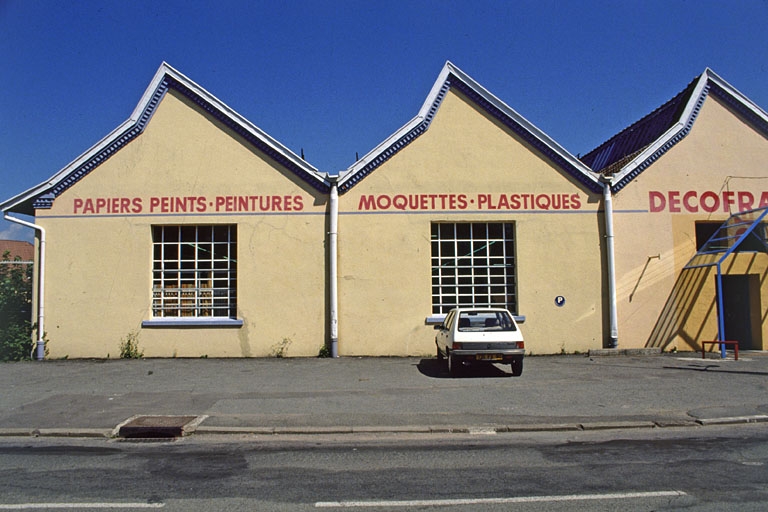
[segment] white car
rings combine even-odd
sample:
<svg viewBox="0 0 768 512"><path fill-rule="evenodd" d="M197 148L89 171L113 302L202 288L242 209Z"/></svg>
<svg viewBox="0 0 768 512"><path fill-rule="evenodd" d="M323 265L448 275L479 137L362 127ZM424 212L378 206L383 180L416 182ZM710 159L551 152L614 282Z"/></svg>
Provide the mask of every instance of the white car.
<svg viewBox="0 0 768 512"><path fill-rule="evenodd" d="M447 360L450 377L457 376L463 366L475 363L485 363L490 362L511 364L512 376L518 376L522 373L525 350L523 336L514 318L507 309L500 308L457 308L451 310L440 325L434 327L438 331L435 340L437 347L437 360Z"/></svg>

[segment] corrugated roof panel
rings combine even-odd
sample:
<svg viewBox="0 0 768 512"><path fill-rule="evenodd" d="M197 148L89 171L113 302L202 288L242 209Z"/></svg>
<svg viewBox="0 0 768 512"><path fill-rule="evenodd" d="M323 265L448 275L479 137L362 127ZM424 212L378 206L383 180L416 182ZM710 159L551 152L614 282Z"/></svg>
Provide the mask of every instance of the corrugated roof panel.
<svg viewBox="0 0 768 512"><path fill-rule="evenodd" d="M599 172L631 154L647 146L656 140L678 121L694 90L699 77L697 77L681 92L669 101L646 116L633 124L588 153L581 157L581 161L587 165L593 170Z"/></svg>

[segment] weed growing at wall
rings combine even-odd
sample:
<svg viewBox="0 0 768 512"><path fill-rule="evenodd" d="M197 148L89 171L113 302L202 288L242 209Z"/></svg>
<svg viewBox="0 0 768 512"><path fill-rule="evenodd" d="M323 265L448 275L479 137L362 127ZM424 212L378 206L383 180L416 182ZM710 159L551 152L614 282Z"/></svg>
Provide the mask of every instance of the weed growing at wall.
<svg viewBox="0 0 768 512"><path fill-rule="evenodd" d="M130 331L125 338L121 338L120 347L120 357L124 359L139 359L143 357L143 349L139 349L139 339L138 341L139 333L136 331Z"/></svg>
<svg viewBox="0 0 768 512"><path fill-rule="evenodd" d="M292 342L289 338L283 338L282 341L277 343L271 347L271 357L282 358L287 355L287 351Z"/></svg>

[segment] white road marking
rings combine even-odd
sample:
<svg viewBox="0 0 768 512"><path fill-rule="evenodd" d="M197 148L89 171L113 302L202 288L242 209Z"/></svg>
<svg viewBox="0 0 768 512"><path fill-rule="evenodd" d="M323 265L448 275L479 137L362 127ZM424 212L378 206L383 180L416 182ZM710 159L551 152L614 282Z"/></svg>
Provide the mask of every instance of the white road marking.
<svg viewBox="0 0 768 512"><path fill-rule="evenodd" d="M93 503L31 503L9 504L0 504L0 510L33 510L46 509L50 510L67 509L151 509L164 507L165 503L133 503L101 502Z"/></svg>
<svg viewBox="0 0 768 512"><path fill-rule="evenodd" d="M349 508L382 507L416 507L497 504L534 503L606 500L615 500L687 496L684 491L655 491L653 492L637 492L577 495L519 497L497 498L483 498L420 500L386 501L354 501L320 502L315 503L315 508Z"/></svg>

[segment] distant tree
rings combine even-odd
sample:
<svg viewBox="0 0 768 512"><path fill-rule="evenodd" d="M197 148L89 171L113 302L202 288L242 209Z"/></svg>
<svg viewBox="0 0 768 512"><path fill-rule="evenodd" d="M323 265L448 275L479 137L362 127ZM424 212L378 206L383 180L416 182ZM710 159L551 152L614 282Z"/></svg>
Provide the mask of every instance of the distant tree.
<svg viewBox="0 0 768 512"><path fill-rule="evenodd" d="M31 338L32 332L32 326L30 321L32 298L32 264L12 263L13 262L20 262L21 258L10 259L10 252L6 251L0 260L0 361L9 361L30 359L33 343Z"/></svg>

